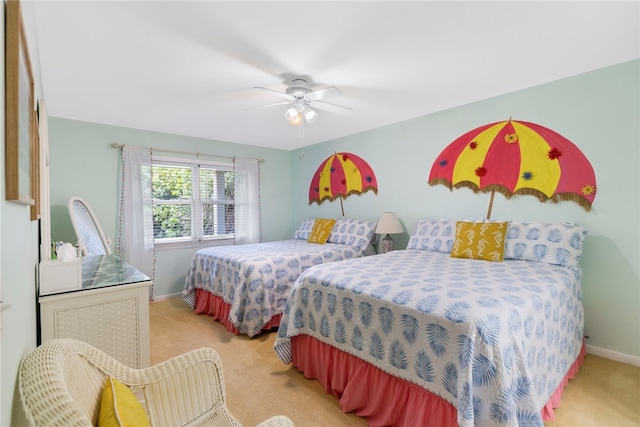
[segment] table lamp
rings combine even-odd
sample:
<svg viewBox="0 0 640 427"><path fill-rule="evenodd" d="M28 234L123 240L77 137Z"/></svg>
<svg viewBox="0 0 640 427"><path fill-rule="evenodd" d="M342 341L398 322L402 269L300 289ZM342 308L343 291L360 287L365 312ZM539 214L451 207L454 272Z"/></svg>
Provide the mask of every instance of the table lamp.
<svg viewBox="0 0 640 427"><path fill-rule="evenodd" d="M390 234L394 234L403 233L405 230L394 212L383 212L377 224L375 232L377 234L387 234L382 240L381 247L384 254L393 250L393 240L390 236Z"/></svg>

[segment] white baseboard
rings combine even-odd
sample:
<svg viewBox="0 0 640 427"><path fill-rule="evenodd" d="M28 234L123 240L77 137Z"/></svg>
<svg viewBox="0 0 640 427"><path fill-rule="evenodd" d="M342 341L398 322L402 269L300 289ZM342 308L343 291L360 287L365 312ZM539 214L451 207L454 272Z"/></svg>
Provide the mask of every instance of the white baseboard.
<svg viewBox="0 0 640 427"><path fill-rule="evenodd" d="M640 367L640 357L635 356L610 350L590 345L586 345L586 349L587 353L602 357L616 361Z"/></svg>
<svg viewBox="0 0 640 427"><path fill-rule="evenodd" d="M169 294L160 296L154 296L153 299L154 302L158 301L162 301L173 298L182 296L182 295L181 291L180 293Z"/></svg>

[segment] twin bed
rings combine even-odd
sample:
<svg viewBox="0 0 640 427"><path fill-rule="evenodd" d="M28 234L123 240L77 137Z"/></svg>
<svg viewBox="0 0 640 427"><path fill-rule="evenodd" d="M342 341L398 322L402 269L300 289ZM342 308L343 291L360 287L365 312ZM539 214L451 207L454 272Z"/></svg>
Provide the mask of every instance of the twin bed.
<svg viewBox="0 0 640 427"><path fill-rule="evenodd" d="M499 261L451 257L462 241L479 237L458 229L456 221L426 219L419 222L405 249L370 257L345 257L341 262L325 263L303 270L280 302L282 312L274 349L283 362L292 364L306 376L319 380L327 392L339 397L341 409L365 417L371 426L393 425L398 426L432 425L436 426L542 426L544 421L553 419L553 408L557 406L565 384L578 370L584 357L580 259L586 230L571 224L529 223L510 222L503 234L488 232L478 246L483 248L494 239L504 246Z"/></svg>
<svg viewBox="0 0 640 427"><path fill-rule="evenodd" d="M291 288L300 274L312 266L361 257L365 254L373 236L376 223L343 217L337 220L325 243L321 244L308 242L316 219L307 219L302 222L290 240L231 246L210 247L196 252L186 278L182 297L199 314L208 314L223 324L231 332L252 337L265 330L277 327Z"/></svg>

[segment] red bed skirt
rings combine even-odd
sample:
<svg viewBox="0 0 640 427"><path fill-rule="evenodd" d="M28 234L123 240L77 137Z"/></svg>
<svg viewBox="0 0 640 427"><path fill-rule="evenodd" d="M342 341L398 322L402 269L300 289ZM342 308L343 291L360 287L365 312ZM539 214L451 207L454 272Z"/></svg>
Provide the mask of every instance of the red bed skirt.
<svg viewBox="0 0 640 427"><path fill-rule="evenodd" d="M326 393L335 395L340 401L340 407L343 412L352 412L361 417L366 418L370 426L432 426L453 427L457 426L457 413L455 407L445 400L412 383L392 376L368 363L349 354L306 335L292 336L293 365L308 378L317 379L323 386ZM586 351L584 343L581 352L542 411L543 420L549 421L554 419L553 408L558 407L563 390L569 379L573 378L583 362Z"/></svg>
<svg viewBox="0 0 640 427"><path fill-rule="evenodd" d="M223 324L228 331L238 335L242 333L233 325L229 319L229 315L231 307L230 305L224 302L223 298L212 294L203 289L196 289L195 296L196 301L195 308L195 314L206 314ZM278 314L271 318L269 322L262 328L263 331L278 327L279 326L282 315Z"/></svg>

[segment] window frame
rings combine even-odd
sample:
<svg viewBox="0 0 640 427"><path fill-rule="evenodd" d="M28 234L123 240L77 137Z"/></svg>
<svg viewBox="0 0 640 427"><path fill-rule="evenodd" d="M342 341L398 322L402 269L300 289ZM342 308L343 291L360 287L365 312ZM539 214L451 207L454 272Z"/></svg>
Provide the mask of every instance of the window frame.
<svg viewBox="0 0 640 427"><path fill-rule="evenodd" d="M192 172L191 181L191 199L190 203L192 212L192 230L193 236L156 239L154 236L154 245L157 250L167 250L219 246L233 244L235 237L234 233L227 234L220 236L199 236L202 232L199 228L197 233L193 233L198 225L194 219L194 210L200 206L199 198L200 188L199 171L200 167L217 169L227 171L235 172L233 162L215 161L164 156L153 156L151 163L152 171L155 166L170 166L195 168L196 174ZM235 197L233 201L225 204L235 204Z"/></svg>

